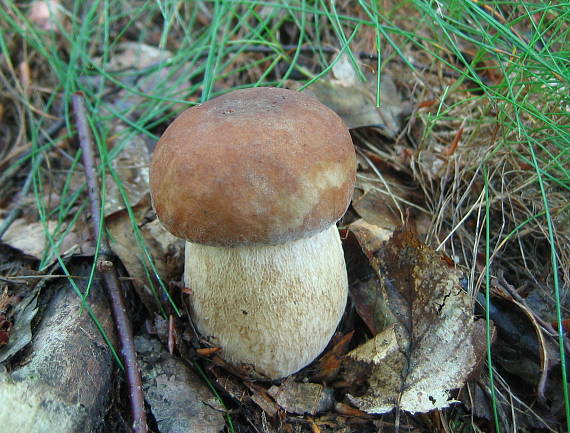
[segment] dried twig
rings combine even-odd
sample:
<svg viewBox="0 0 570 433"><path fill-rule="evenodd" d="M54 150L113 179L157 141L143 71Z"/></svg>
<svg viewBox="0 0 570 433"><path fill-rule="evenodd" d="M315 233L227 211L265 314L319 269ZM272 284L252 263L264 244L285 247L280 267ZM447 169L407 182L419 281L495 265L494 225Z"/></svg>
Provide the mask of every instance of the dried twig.
<svg viewBox="0 0 570 433"><path fill-rule="evenodd" d="M30 169L23 187L21 189L17 195L15 200L16 204L12 209L6 218L0 226L0 240L8 230L15 220L20 216L22 212L21 205L22 200L28 193L30 189L32 183L33 175L33 169Z"/></svg>
<svg viewBox="0 0 570 433"><path fill-rule="evenodd" d="M136 353L134 346L132 328L126 312L125 303L121 292L117 272L112 260L112 255L104 229L101 235L101 251L98 261L98 270L102 273L110 301L116 328L119 336L122 356L125 368L130 400L133 423L133 432L138 433L148 433L140 373L138 367ZM92 229L95 239L99 238L101 206L99 188L95 166L95 159L92 139L86 116L86 112L82 93L75 93L72 99L74 112L79 138L88 187L92 218Z"/></svg>
<svg viewBox="0 0 570 433"><path fill-rule="evenodd" d="M340 49L330 46L317 46L305 45L300 47L296 44L282 44L280 47L283 51L292 52L298 51L304 53L312 53L316 51L320 51L326 54L338 54ZM276 53L276 48L272 46L260 45L235 45L226 48L228 53L236 52L253 53L272 54ZM427 64L415 61L408 61L408 63L418 70L436 75L438 74L450 78L458 78L462 76L460 72L453 70L446 69L438 70ZM364 60L373 61L378 60L378 54L363 51L359 51L354 53L356 57ZM144 68L140 68L135 73L142 76L160 65L160 62L150 64ZM208 56L209 51L205 50L197 55L200 59ZM116 72L132 71L132 67L128 67L123 69L117 69ZM396 61L404 61L396 57Z"/></svg>
<svg viewBox="0 0 570 433"><path fill-rule="evenodd" d="M12 208L8 215L0 226L0 239L1 239L13 223L22 213L23 200L27 195L32 185L34 169L31 167L23 186L13 200ZM62 120L58 120L51 125L46 132L46 137L50 137L56 134L66 123ZM3 175L0 179L0 184L10 176L14 174L11 170L7 170L9 173ZM28 158L33 150L29 150L19 159ZM41 160L43 154L39 153L38 158ZM41 140L39 146L42 146Z"/></svg>

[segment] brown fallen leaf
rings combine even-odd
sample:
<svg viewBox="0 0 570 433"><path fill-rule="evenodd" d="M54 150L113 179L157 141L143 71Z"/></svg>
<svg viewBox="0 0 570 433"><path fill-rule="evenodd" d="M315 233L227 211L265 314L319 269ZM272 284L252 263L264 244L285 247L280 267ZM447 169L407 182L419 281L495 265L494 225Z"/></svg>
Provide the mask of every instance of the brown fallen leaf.
<svg viewBox="0 0 570 433"><path fill-rule="evenodd" d="M0 363L9 359L29 344L32 339L32 322L35 318L38 311L37 303L38 301L38 295L48 280L41 280L34 288L31 293L24 297L13 295L8 295L7 289L0 294L0 335L0 341Z"/></svg>
<svg viewBox="0 0 570 433"><path fill-rule="evenodd" d="M377 274L374 270L370 268L370 273L359 278L350 284L349 289L350 297L357 313L366 325L373 337L389 324L388 320L390 316L386 311L387 307L384 299L381 295L380 290L381 283ZM368 260L367 265L370 267L369 263L374 257L374 252L382 246L384 242L388 240L392 234L392 231L369 223L362 218L350 224L345 245L355 243L360 250L362 256L361 260ZM357 257L354 252L351 257Z"/></svg>
<svg viewBox="0 0 570 433"><path fill-rule="evenodd" d="M335 411L341 415L357 417L370 417L370 415L358 409L344 403L340 402L339 402L335 404Z"/></svg>
<svg viewBox="0 0 570 433"><path fill-rule="evenodd" d="M378 293L385 301L389 325L370 340L348 354L349 361L345 364L345 369L369 367L368 388L361 396L349 395L349 401L360 409L370 413L385 413L397 408L413 413L445 408L455 401L451 396L451 391L463 385L483 354L484 323L474 321L470 297L462 288L459 282L460 273L450 266L443 256L417 240L412 232L403 228L396 231L390 239L379 246L372 229L365 235L362 226L356 234L371 260L371 265L378 273L381 284Z"/></svg>
<svg viewBox="0 0 570 433"><path fill-rule="evenodd" d="M196 353L199 355L204 356L209 356L222 350L222 348L220 347L213 347L209 348L200 348L196 349Z"/></svg>
<svg viewBox="0 0 570 433"><path fill-rule="evenodd" d="M386 315L384 311L386 307L382 298L378 296L378 289L381 283L375 275L363 281L357 281L349 287L350 298L358 315L366 325L372 336L374 336L382 329L386 328Z"/></svg>
<svg viewBox="0 0 570 433"><path fill-rule="evenodd" d="M334 404L333 390L316 383L303 383L295 382L293 377L289 377L279 386L274 385L267 391L269 395L273 397L277 404L287 412L301 415L306 414L314 415L319 412L323 412L331 409Z"/></svg>
<svg viewBox="0 0 570 433"><path fill-rule="evenodd" d="M63 8L59 1L51 0L38 0L31 3L28 13L28 18L32 24L42 31L58 31L59 27L63 25L63 18L64 16L62 12Z"/></svg>
<svg viewBox="0 0 570 433"><path fill-rule="evenodd" d="M375 96L369 84L359 82L346 86L332 80L323 79L316 82L304 92L317 98L321 102L339 114L350 129L365 127L375 127L389 138L395 138L401 128L399 117L403 110L403 104L393 82L389 76L383 76L381 87L381 108L376 107Z"/></svg>
<svg viewBox="0 0 570 433"><path fill-rule="evenodd" d="M48 244L46 237L45 228L42 222L29 222L22 218L17 218L11 225L2 238L2 242L18 250L27 255L35 258L41 260L46 252ZM66 228L62 226L56 221L49 220L46 224L47 229L58 245L58 250L61 255L66 255L76 248L79 241L78 235L73 230L66 233L64 238L60 239L61 235L66 232ZM51 258L50 262L56 261L56 256ZM0 225L4 220L0 219Z"/></svg>
<svg viewBox="0 0 570 433"><path fill-rule="evenodd" d="M162 297L163 293L150 264L149 257L153 259L154 265L163 282L167 284L171 281L177 281L181 278L182 272L184 242L167 232L157 219L145 223L145 218L151 211L150 196L146 195L138 204L132 208L136 225L139 229L143 239L145 250L138 244L133 229L133 224L126 209L109 216L106 220L108 230L111 235L110 247L121 260L128 272L134 287L148 311L157 311L159 302L164 301Z"/></svg>
<svg viewBox="0 0 570 433"><path fill-rule="evenodd" d="M316 374L311 377L312 381L321 382L329 382L336 377L340 368L344 357L348 350L348 346L354 334L353 330L339 339L330 350L325 353L318 361L316 365Z"/></svg>
<svg viewBox="0 0 570 433"><path fill-rule="evenodd" d="M311 432L314 433L321 433L322 431L318 425L312 420L310 420L310 424Z"/></svg>
<svg viewBox="0 0 570 433"><path fill-rule="evenodd" d="M126 195L130 205L134 206L143 201L150 192L149 181L150 152L147 143L148 139L141 134L132 135L128 140L115 140L118 142L112 144L121 146L120 152L117 155L111 162L111 166L120 180L120 187L113 177L109 173L106 180L107 187L104 212L106 216L111 215L126 208L126 204L124 200L122 190ZM129 127L119 122L111 124L109 134L115 137L121 137L129 133Z"/></svg>
<svg viewBox="0 0 570 433"><path fill-rule="evenodd" d="M550 335L546 332L549 326L527 306L525 300L517 292L503 277L491 279L491 286L492 292L490 314L497 330L498 343L493 351L494 358L501 367L510 374L517 377L523 382L535 387L539 401L545 401L545 393L548 388L549 374L552 369L560 364L559 352L554 329L550 328Z"/></svg>
<svg viewBox="0 0 570 433"><path fill-rule="evenodd" d="M421 239L428 233L433 215L429 211L418 204L422 202L423 198L409 178L397 171L386 161L375 153L365 150L361 150L358 156L359 170L352 202L352 207L360 217L369 223L388 230L393 231L405 222L409 226L413 226Z"/></svg>
<svg viewBox="0 0 570 433"><path fill-rule="evenodd" d="M460 391L459 399L465 404L468 409L475 417L484 419L488 421L493 421L493 414L491 404L487 394L481 385L475 382L473 383L469 383Z"/></svg>
<svg viewBox="0 0 570 433"><path fill-rule="evenodd" d="M12 325L11 321L7 320L5 316L0 314L0 346L3 346L7 344L9 340L10 336L10 332L12 327Z"/></svg>
<svg viewBox="0 0 570 433"><path fill-rule="evenodd" d="M375 225L392 231L402 223L400 215L397 209L394 205L388 194L378 189L369 187L369 184L364 184L360 178L356 185L352 205L357 214L370 223Z"/></svg>
<svg viewBox="0 0 570 433"><path fill-rule="evenodd" d="M364 253L368 258L375 270L378 271L377 267L374 266L375 255L377 251L381 249L385 244L393 236L393 231L370 223L363 219L359 219L351 224L348 230L355 235Z"/></svg>
<svg viewBox="0 0 570 433"><path fill-rule="evenodd" d="M365 127L375 127L389 138L394 139L401 129L400 117L407 108L391 77L386 73L381 74L380 97L380 107L376 107L376 75L370 75L366 77L366 82L360 81L348 57L343 55L333 68L331 78L321 79L315 82L308 88L304 92L313 96L333 110L342 118L350 129ZM301 84L291 81L286 84L293 89L299 88Z"/></svg>
<svg viewBox="0 0 570 433"><path fill-rule="evenodd" d="M139 117L145 106L144 102L149 96L172 97L179 100L190 88L190 82L186 79L190 65L181 67L173 72L173 68L167 66L173 57L171 52L146 44L135 42L124 42L117 45L109 59L97 58L93 61L109 73L115 74L123 85L105 97L100 110L100 117L108 119L108 136L112 138L109 142L116 156L111 160L111 165L120 181L120 187L116 182L114 176L108 175L106 179L107 193L105 204L105 215L110 215L127 207L123 197L123 191L128 198L130 206L136 206L149 192L149 180L150 150L154 144L153 140L141 133L135 133L127 122L120 122L115 112L124 113L125 117L131 119ZM187 108L177 103L173 109ZM97 85L96 81L91 84ZM168 82L169 86L164 85Z"/></svg>
<svg viewBox="0 0 570 433"><path fill-rule="evenodd" d="M169 97L180 100L191 88L191 84L187 77L191 75L190 71L196 65L190 64L170 67L171 63L175 57L172 52L155 46L137 42L122 42L116 46L111 56L104 64L102 58L97 58L93 60L110 73L114 73L119 80L126 86L134 88L137 92L128 91L123 87L119 87L116 92L112 93L112 102L115 108L123 110L128 109L134 110L136 115L145 109L142 103L149 96ZM179 110L186 107L176 104L172 109Z"/></svg>

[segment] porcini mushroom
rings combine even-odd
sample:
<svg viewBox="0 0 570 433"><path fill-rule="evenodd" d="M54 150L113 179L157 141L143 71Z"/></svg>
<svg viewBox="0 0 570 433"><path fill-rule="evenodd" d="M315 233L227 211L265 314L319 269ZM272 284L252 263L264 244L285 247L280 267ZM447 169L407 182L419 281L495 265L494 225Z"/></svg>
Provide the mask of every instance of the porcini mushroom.
<svg viewBox="0 0 570 433"><path fill-rule="evenodd" d="M253 88L234 91L184 111L166 130L155 148L150 173L152 200L159 219L171 233L186 240L185 283L191 290L190 301L192 319L200 332L222 348L222 358L234 364L250 364L256 373L274 379L292 374L307 365L323 351L341 319L347 299L347 274L340 238L335 224L343 215L350 201L355 179L355 153L349 132L340 117L313 98L298 92L275 88Z"/></svg>

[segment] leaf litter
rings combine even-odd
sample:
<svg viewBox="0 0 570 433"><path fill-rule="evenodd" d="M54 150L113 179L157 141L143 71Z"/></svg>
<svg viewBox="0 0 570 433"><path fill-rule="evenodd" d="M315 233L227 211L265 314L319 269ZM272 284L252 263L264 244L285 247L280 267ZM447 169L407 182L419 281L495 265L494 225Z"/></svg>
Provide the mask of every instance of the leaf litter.
<svg viewBox="0 0 570 433"><path fill-rule="evenodd" d="M404 227L396 230L388 241L378 241L378 235L371 232L369 228L360 224L351 228L369 257L372 267L377 271L380 283L377 294L386 305L380 312L390 314L389 325L364 344L349 353L346 368L362 363L371 369L367 379L369 387L363 395L348 395L349 400L360 409L370 413L386 413L396 408L413 413L442 409L457 402L450 393L463 386L480 362L484 352L484 322L474 320L471 296L460 285L460 275L444 256L418 241L412 231Z"/></svg>
<svg viewBox="0 0 570 433"><path fill-rule="evenodd" d="M25 298L17 301L11 301L0 307L0 323L4 324L0 330L0 362L4 362L16 354L30 343L32 339L32 333L31 324L38 310L37 303L39 289L36 289ZM1 294L2 298L7 298L6 291ZM13 305L8 315L7 310L11 303Z"/></svg>
<svg viewBox="0 0 570 433"><path fill-rule="evenodd" d="M10 226L2 238L2 242L20 251L26 255L41 260L45 253L48 243L46 238L45 229L54 237L64 231L57 221L50 220L46 222L46 226L40 222L30 222L23 218L18 218ZM67 255L77 251L80 238L72 231L60 239L60 251L62 251L62 255ZM0 217L0 224L4 221ZM55 261L54 257L51 261Z"/></svg>
<svg viewBox="0 0 570 433"><path fill-rule="evenodd" d="M426 65L418 75L405 72L399 75L397 62L387 62L382 71L383 77L388 77L387 72L392 74L399 90L404 92L409 91L412 100L419 101L417 112L413 113L404 129L406 134L398 136L393 133L401 134L401 124L393 128L384 128L392 122L386 120L383 113L378 117L376 112L374 90L372 79L367 84L354 79L355 74L346 58L342 58L333 69L331 78L320 80L308 89L320 93L323 99L332 99L331 105L339 111L343 110L343 104L347 104L349 108L344 116L347 121L355 128L360 128L364 131L358 131L356 143L361 148L367 147L370 141L376 146L374 153L379 155L395 168L401 169L400 174L410 174L419 185L425 195L420 201L431 209L439 209L439 204L449 202L447 211L443 206L439 216L429 215L434 218L433 224L435 228L434 233L438 234L437 230L446 225L436 220L440 218L454 227L458 227L457 234L451 241L454 245L445 245L445 250L453 250L476 251L471 240L470 233L475 231L476 227L468 225L470 221L465 224L466 231L462 225L463 209L470 209L472 204L469 199L465 199L460 195L461 189L455 190L457 179L463 178L468 181L471 171L478 166L482 155L477 149L479 142L476 137L483 137L485 144L481 149L486 149L493 123L485 119L485 112L480 113L479 106L493 106L489 103L482 104L476 98L472 104L459 104L458 101L465 98L463 91L446 93L449 86L455 87L454 80L444 80L446 69L437 64L428 65L432 60L422 51L414 51L409 47L403 47L407 56L413 61L423 61ZM404 319L396 320L390 309L391 304L400 305L395 301L391 302L378 301L379 296L374 295L379 292L389 292L395 294L390 280L377 273L373 278L360 282L360 291L366 295L363 299L357 299L354 295L354 291L351 287L351 295L356 310L363 320L366 315L375 320L365 323L370 335L377 336L365 344L371 344L380 333L387 332L387 342L393 341L393 337L409 337L414 333L401 322L407 323ZM378 191L378 185L373 183L373 188L362 183L361 196L356 195L353 210L361 217L383 228L394 230L401 216L400 212L394 211L393 206L389 210L390 214L388 218L373 220L374 215L384 217L382 209L378 209L376 205L387 194ZM535 188L520 188L528 178L528 171L531 165L523 165L520 161L516 161L510 166L505 159L505 168L507 169L506 184L511 186L504 191L499 191L503 198L507 196L515 205L514 207L533 209L533 204L538 202ZM320 363L311 367L316 370L317 375L310 376L311 380L329 383L337 380L339 384L343 378L349 378L351 372L347 370L342 371L338 367L338 362L342 364L347 350L346 343L338 353L333 353L337 345L333 343L333 348L322 357L321 362L330 354L328 364ZM390 352L389 348L377 343L372 359L383 351L388 352L388 357L394 356L396 365L404 359L403 368L400 372L401 389L402 395L410 384L413 371L409 365L421 370L423 363L413 364L414 356L410 355L406 356L405 350ZM122 211L123 205L121 196L113 191L113 206L106 209L108 215L119 214L124 223L122 227L130 234L133 223L145 228L148 224L144 216L133 222L129 221L128 215ZM118 72L116 76L122 80L123 76L119 72L133 72L132 77L139 75L151 78L153 73L148 73L153 66L152 62L148 65L149 69L141 74L136 73L138 66L133 66L127 62L117 65L107 65L109 72ZM529 247L537 236L527 236L540 234L538 227L532 226L521 233L518 241L524 251L535 249ZM532 271L545 268L540 258L530 255L525 260L525 266L518 265L518 269L528 269L528 274L534 277L540 273ZM449 111L448 119L434 119L435 109L428 113L421 106L426 101L433 101L434 108L441 107L458 107ZM368 376L370 370L380 368L372 362L360 363L351 360L349 366L353 369L352 376L364 371ZM126 236L121 241L128 260L129 253L133 263L140 259L132 246L135 238ZM404 338L404 342L396 341L397 346L406 349L420 347L425 337L417 337L410 342ZM136 184L140 179L144 180L144 173L132 176L128 174L119 173L122 169L118 166L112 165L122 179L134 179L134 187L146 187L143 181L141 186ZM395 138L395 143L382 143L375 134L373 140L367 140L368 130L380 131L384 137ZM496 267L500 268L504 267L508 269L508 262L512 262L510 254L497 254ZM372 52L374 47L364 38L358 36L352 42L367 51ZM127 191L131 205L141 204L139 198L143 201L146 193L143 189L133 195ZM357 414L358 410L342 403L338 403L335 407L336 412L341 415L351 411ZM135 46L131 52L135 58L146 59L149 52ZM201 6L202 10L198 17L206 24L210 23L211 17L206 6ZM225 88L245 83L232 79L226 80L220 80L219 85ZM549 315L553 312L551 300L547 302L539 302L532 307L541 306ZM143 268L136 269L129 265L129 270L136 279L145 277ZM371 263L381 262L383 256L379 254L375 255L376 248L371 248L372 254L368 251ZM142 166L133 159L125 158L124 167L128 170L133 167ZM495 200L491 204L495 211L500 211L505 204L506 200ZM138 99L135 108L129 108L129 103L122 105L121 110L131 111L128 115L137 114L136 106L143 99ZM254 73L258 68L247 68L248 77L254 82L260 77ZM513 212L511 217L508 212L503 212L503 217L515 220L522 212ZM544 368L548 362L542 359L534 359L536 366ZM140 145L133 146L133 154L148 144L142 139ZM265 392L256 394L250 389L253 396L262 395L276 406L271 397ZM561 236L567 236L567 230L563 230L562 223L567 222L567 218L559 222ZM347 316L348 329L341 330L345 333L355 328L353 323ZM351 388L351 395L358 397L366 396L366 391L356 392ZM412 27L407 30L416 31L416 15L411 15ZM456 179L452 181L454 189L445 190L449 180L454 174ZM559 250L563 261L567 262L567 250L563 248ZM349 345L353 346L362 340L362 335L357 335ZM245 64L251 63L251 57L246 54L240 56ZM160 63L167 64L168 55L155 61L154 66ZM284 416L283 409L272 412L282 420ZM126 132L119 129L110 134L114 138ZM567 209L556 205L556 200L554 204L555 218L563 217L555 211L560 208ZM520 352L520 346L515 344L512 348L514 355ZM160 262L160 250L150 253ZM133 80L126 85L134 86L145 81ZM519 190L524 191L523 199L517 201L517 194ZM511 306L507 305L498 310L499 314L509 310ZM488 403L488 394L476 400ZM299 373L295 378L300 381L304 380L304 373ZM527 277L519 270L518 280L523 280ZM132 96L137 96L127 93L120 94L127 100ZM386 47L383 54L390 56L390 47ZM384 103L389 100L382 93L380 100ZM344 95L339 102L334 99L337 94ZM447 298L442 312L446 309L451 300ZM265 430L272 431L266 428L267 422L258 424ZM548 281L546 277L538 276L539 282ZM497 167L503 162L498 158L494 163ZM474 182L474 193L481 186ZM470 254L465 254L466 263L470 262ZM319 371L328 373L318 379ZM242 385L242 393L244 388L240 380L234 380L238 385ZM425 28L420 30L427 35L431 34ZM381 89L386 89L388 85L383 81ZM141 87L142 91L152 90L152 85L145 89ZM125 150L129 151L129 143L123 145ZM324 83L324 90L318 88L320 83ZM494 346L493 354L499 354L498 350ZM211 371L221 371L217 367L213 367ZM365 33L367 29L362 26L361 31ZM226 380L230 377L220 373ZM290 32L290 37L295 37L294 32ZM400 117L387 114L394 119ZM123 48L117 51L119 57ZM512 152L508 145L505 150ZM363 307L375 306L367 310ZM561 194L562 204L565 196ZM395 374L394 379L397 386L397 379ZM477 129L472 125L477 122ZM545 350L541 343L540 350ZM569 272L563 271L566 277ZM525 373L518 371L517 375ZM112 183L109 178L108 186ZM40 3L53 3L51 2L36 2ZM361 333L363 329L356 329ZM495 117L492 111L491 118ZM491 179L495 184L497 180ZM263 70L260 66L259 73ZM149 84L154 81L149 79ZM112 139L109 144L114 144ZM533 296L533 291L528 292ZM549 359L554 361L554 356ZM467 119L466 125L463 119ZM346 313L350 317L351 312ZM419 236L422 240L426 238ZM466 311L471 312L468 307ZM556 198L553 193L552 198Z"/></svg>
<svg viewBox="0 0 570 433"><path fill-rule="evenodd" d="M390 139L394 139L401 129L401 116L407 111L407 105L402 99L391 76L387 74L382 74L379 98L380 106L376 106L376 77L371 75L365 76L365 82L358 78L351 63L346 55L342 55L340 59L332 69L332 77L323 78L313 83L303 92L314 97L337 113L345 122L350 129L370 127L375 128ZM290 81L286 83L289 88L295 89L301 87L298 82Z"/></svg>

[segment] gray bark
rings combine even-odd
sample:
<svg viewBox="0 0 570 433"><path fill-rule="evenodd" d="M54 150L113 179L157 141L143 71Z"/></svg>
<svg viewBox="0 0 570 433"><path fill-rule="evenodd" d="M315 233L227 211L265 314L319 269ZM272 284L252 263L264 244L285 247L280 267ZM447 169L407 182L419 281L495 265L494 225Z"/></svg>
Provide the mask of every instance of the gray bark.
<svg viewBox="0 0 570 433"><path fill-rule="evenodd" d="M116 368L110 350L91 319L81 305L81 301L73 291L65 278L48 284L55 293L35 330L28 357L21 366L10 372L0 372L0 430L5 433L40 433L47 432L70 433L97 433L102 429L111 391L113 374ZM109 307L99 282L95 281L92 287L88 302L108 336L114 341L114 327ZM73 274L87 276L89 271L88 266L73 266L70 270ZM85 280L76 280L79 289L84 290Z"/></svg>

